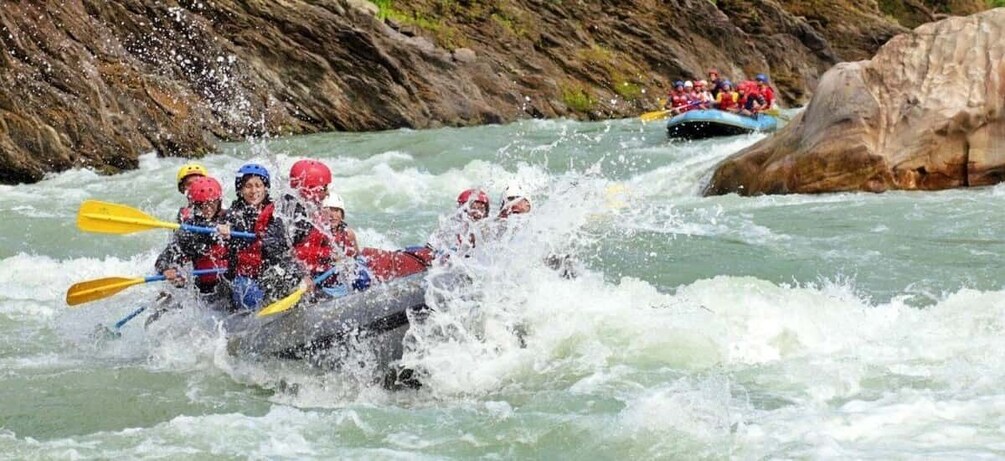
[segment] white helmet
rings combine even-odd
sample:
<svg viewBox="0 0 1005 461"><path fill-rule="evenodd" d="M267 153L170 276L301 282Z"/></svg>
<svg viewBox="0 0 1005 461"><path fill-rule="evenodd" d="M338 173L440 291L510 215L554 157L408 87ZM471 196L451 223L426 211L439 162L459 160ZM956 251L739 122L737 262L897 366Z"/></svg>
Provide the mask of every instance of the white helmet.
<svg viewBox="0 0 1005 461"><path fill-rule="evenodd" d="M694 85L692 81L688 80L689 81L685 81L684 86L686 88L693 88Z"/></svg>
<svg viewBox="0 0 1005 461"><path fill-rule="evenodd" d="M525 199L529 202L531 202L529 195L525 190L519 183L513 182L508 185L505 189L502 195L501 200L504 205L512 198L520 197Z"/></svg>
<svg viewBox="0 0 1005 461"><path fill-rule="evenodd" d="M323 208L336 208L340 209L345 210L343 198L338 194L333 192L326 197L322 203Z"/></svg>

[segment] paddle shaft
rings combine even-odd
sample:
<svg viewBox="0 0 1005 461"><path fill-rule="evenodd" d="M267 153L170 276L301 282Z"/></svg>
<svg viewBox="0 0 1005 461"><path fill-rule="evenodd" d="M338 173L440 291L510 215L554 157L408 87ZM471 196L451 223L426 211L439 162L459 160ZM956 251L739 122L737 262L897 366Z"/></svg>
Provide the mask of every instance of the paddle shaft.
<svg viewBox="0 0 1005 461"><path fill-rule="evenodd" d="M81 213L82 217L94 220L120 223L128 225L140 226L142 229L131 229L127 232L131 231L142 230L143 227L150 228L156 227L174 229L181 229L187 231L196 233L209 234L218 233L216 228L166 222L153 219L144 219L132 217L117 216L109 214L91 213ZM230 235L234 237L252 239L256 238L256 234L247 232L233 231Z"/></svg>
<svg viewBox="0 0 1005 461"><path fill-rule="evenodd" d="M213 269L207 269L195 270L191 272L191 276L197 276L213 274L217 274L226 271L226 269L218 268ZM163 275L155 275L153 276L149 276L144 278L144 283L148 283L153 282L166 280L166 277Z"/></svg>
<svg viewBox="0 0 1005 461"><path fill-rule="evenodd" d="M143 306L134 311L114 324L114 328L118 330L128 322L146 310L148 306ZM196 270L191 273L194 276L206 275L209 274L222 272L222 269L205 269L201 270ZM145 282L149 282L165 280L164 275L153 276L145 277Z"/></svg>
<svg viewBox="0 0 1005 461"><path fill-rule="evenodd" d="M143 306L134 311L114 324L114 329L118 330L128 322L146 310L147 306Z"/></svg>
<svg viewBox="0 0 1005 461"><path fill-rule="evenodd" d="M209 234L217 233L217 229L208 227L204 227L187 224L181 224L180 227L183 230L196 233ZM247 232L233 231L229 234L234 237L250 239L256 238L256 234Z"/></svg>

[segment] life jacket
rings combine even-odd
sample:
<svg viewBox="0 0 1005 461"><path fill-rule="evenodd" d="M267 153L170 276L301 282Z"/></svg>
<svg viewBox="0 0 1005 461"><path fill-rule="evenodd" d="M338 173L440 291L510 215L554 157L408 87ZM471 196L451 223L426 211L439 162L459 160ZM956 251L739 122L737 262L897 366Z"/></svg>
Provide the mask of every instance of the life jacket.
<svg viewBox="0 0 1005 461"><path fill-rule="evenodd" d="M771 108L775 99L774 95L774 91L772 87L766 85L763 89L759 88L760 91L765 100L766 108Z"/></svg>
<svg viewBox="0 0 1005 461"><path fill-rule="evenodd" d="M733 108L737 106L737 101L738 97L737 93L731 91L727 91L723 90L719 94L716 100L718 110L727 110Z"/></svg>
<svg viewBox="0 0 1005 461"><path fill-rule="evenodd" d="M379 282L383 282L393 279L406 276L425 271L432 262L433 254L431 249L425 248L414 252L408 251L391 251L374 248L363 248L360 253L367 261L367 266L372 276Z"/></svg>
<svg viewBox="0 0 1005 461"><path fill-rule="evenodd" d="M302 261L312 273L324 272L331 256L331 247L329 244L329 237L316 228L312 228L304 238L293 246L294 253L298 260Z"/></svg>
<svg viewBox="0 0 1005 461"><path fill-rule="evenodd" d="M226 269L228 265L228 257L229 253L226 244L219 240L208 249L207 253L192 261L194 270L207 269ZM197 283L204 286L211 286L218 282L218 274L206 274L198 277Z"/></svg>
<svg viewBox="0 0 1005 461"><path fill-rule="evenodd" d="M264 207L259 214L254 226L254 232L258 237L249 245L237 251L235 272L237 276L243 276L252 278L256 278L261 272L263 267L263 244L261 238L266 232L273 215L274 205L271 203Z"/></svg>
<svg viewBox="0 0 1005 461"><path fill-rule="evenodd" d="M674 91L671 96L672 106L675 109L687 107L689 103L688 98L686 92L680 92Z"/></svg>
<svg viewBox="0 0 1005 461"><path fill-rule="evenodd" d="M356 256L356 252L354 247L354 243L348 230L348 226L345 222L341 222L332 232L333 243L338 246L341 251L348 257L352 258Z"/></svg>

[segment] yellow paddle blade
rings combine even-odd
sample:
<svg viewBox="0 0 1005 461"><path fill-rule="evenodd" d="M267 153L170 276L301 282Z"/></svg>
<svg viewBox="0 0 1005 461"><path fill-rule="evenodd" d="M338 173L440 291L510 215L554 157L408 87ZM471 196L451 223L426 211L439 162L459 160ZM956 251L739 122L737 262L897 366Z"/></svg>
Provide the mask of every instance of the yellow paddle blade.
<svg viewBox="0 0 1005 461"><path fill-rule="evenodd" d="M660 111L648 112L641 115L640 116L641 121L646 122L658 120L665 118L672 115L672 110L662 110Z"/></svg>
<svg viewBox="0 0 1005 461"><path fill-rule="evenodd" d="M258 312L256 317L264 317L286 311L295 306L306 291L305 287L302 286L286 297L271 304Z"/></svg>
<svg viewBox="0 0 1005 461"><path fill-rule="evenodd" d="M791 117L782 113L781 114L781 109L777 107L772 108L761 112L761 113L779 118L779 119L787 121L791 120Z"/></svg>
<svg viewBox="0 0 1005 461"><path fill-rule="evenodd" d="M120 234L125 234L157 228L166 228L175 229L179 228L180 224L161 221L129 206L93 200L88 200L82 203L77 215L77 225L79 229L89 232Z"/></svg>
<svg viewBox="0 0 1005 461"><path fill-rule="evenodd" d="M75 306L80 304L98 300L111 296L131 286L145 283L145 278L110 277L77 283L69 288L66 295L66 301L68 305Z"/></svg>

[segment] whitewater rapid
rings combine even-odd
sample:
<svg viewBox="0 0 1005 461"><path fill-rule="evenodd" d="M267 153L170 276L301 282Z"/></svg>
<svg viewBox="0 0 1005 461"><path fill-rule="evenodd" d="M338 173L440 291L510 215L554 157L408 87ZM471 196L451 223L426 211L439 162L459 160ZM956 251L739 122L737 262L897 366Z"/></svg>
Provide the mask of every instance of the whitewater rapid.
<svg viewBox="0 0 1005 461"><path fill-rule="evenodd" d="M423 371L423 389L392 392L351 373L321 374L293 363L250 363L229 355L218 326L195 311L179 313L145 330L140 316L114 340L98 340L91 334L150 301L164 286L144 285L75 310L62 301L68 285L90 278L149 275L168 232L152 231L120 236L81 233L74 227L75 210L85 198L124 203L169 220L182 201L172 181L182 160L142 156L139 169L110 177L79 169L51 176L37 184L0 187L0 453L13 459L168 457L431 459L455 458L720 459L988 459L1005 457L1005 306L1000 259L1004 187L926 193L834 194L815 196L701 197L700 191L716 162L760 138L754 135L690 143L668 143L661 128L632 120L592 123L557 120L460 129L319 135L230 144L202 161L233 196L233 173L244 161L260 161L281 177L300 158L319 158L334 171L333 188L347 200L347 218L364 246L394 248L423 243L449 213L459 190L484 186L496 203L506 184L519 180L533 194L534 210L519 229L466 261L475 296L446 296L423 331L416 331L403 363ZM579 277L564 279L540 261L553 251L576 255Z"/></svg>

